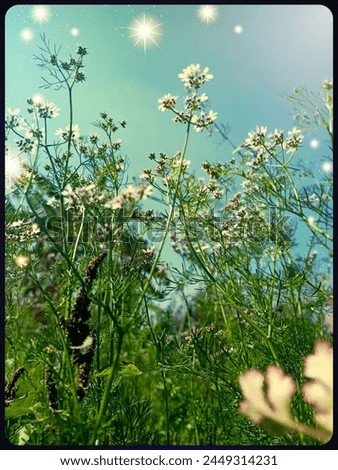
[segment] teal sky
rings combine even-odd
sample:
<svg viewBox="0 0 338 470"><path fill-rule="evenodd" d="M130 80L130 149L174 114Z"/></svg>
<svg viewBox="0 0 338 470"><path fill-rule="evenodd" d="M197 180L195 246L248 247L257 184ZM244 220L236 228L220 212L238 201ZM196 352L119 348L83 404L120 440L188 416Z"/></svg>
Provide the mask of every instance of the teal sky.
<svg viewBox="0 0 338 470"><path fill-rule="evenodd" d="M89 55L85 57L85 72L87 80L75 88L74 103L74 123L78 124L82 135L98 131L92 124L103 110L116 120L127 120L127 127L116 136L122 139L122 152L131 163L129 177L140 175L142 169L154 166L147 158L151 152L161 152L171 155L182 149L185 127L173 122L171 112L161 113L158 109L157 99L167 93L184 97L184 88L177 76L185 66L196 63L209 68L214 77L205 87L211 109L218 113L217 123L231 126L230 139L237 145L244 141L249 131L258 125L268 126L268 131L278 128L288 130L294 126L292 104L285 98L295 87L304 86L317 93L322 80L333 78L333 21L331 11L322 5L218 5L215 21L203 22L198 14L201 5L54 5L47 5L47 22L33 17L36 5L16 5L8 10L5 21L6 47L5 52L6 106L25 110L27 99L38 93L61 108L61 114L53 123L56 128L64 128L69 123L66 91L42 90L41 72L33 58L42 44L40 35L44 33L51 43L62 47L60 56L65 60L81 46L86 47ZM232 149L215 131L212 135L192 133L187 158L192 162L191 169L199 174L201 162L207 160L213 162L231 160ZM322 164L328 154L326 136L317 132L305 137L299 157L317 171L322 173ZM136 46L133 27L135 20L142 22L143 17L151 21L159 35L153 36L158 45L148 43L146 52L141 41ZM26 40L21 36L27 29L31 36ZM310 144L312 139L316 139L318 145L313 148Z"/></svg>
<svg viewBox="0 0 338 470"><path fill-rule="evenodd" d="M69 52L75 52L77 44L87 47L89 54L85 59L87 81L75 89L75 123L79 124L82 135L96 130L90 125L103 110L117 120L125 119L129 125L120 135L123 141L122 149L131 162L131 172L136 175L150 163L146 157L152 152L174 153L182 147L184 127L173 122L170 113L161 113L157 108L157 99L167 93L184 96L184 88L177 76L183 67L195 62L208 67L215 78L206 84L204 91L208 94L211 108L218 113L217 122L231 126L230 139L238 145L256 125L267 125L268 129L281 128L288 129L293 126L291 103L284 97L297 86L304 85L316 92L322 80L332 78L333 36L331 11L322 5L218 5L216 21L203 22L197 13L201 5L45 5L48 10L48 21L38 21L34 16L34 5L15 5L6 14L6 106L25 109L27 99L38 92L61 108L61 114L55 122L56 127L64 127L68 124L66 95L65 91L42 90L41 70L36 66L33 56L42 44L39 34L44 33L51 43L62 46L61 55L67 60ZM188 157L192 162L192 168L197 170L205 159L216 161L230 158L231 148L220 144L220 136L194 133ZM141 20L143 15L152 19L161 35L154 37L158 44L144 51L141 42L135 46L131 28L135 19ZM320 165L321 146L314 151L306 140L303 145L306 151L303 157L314 165ZM32 40L24 41L20 35L27 29L33 33Z"/></svg>

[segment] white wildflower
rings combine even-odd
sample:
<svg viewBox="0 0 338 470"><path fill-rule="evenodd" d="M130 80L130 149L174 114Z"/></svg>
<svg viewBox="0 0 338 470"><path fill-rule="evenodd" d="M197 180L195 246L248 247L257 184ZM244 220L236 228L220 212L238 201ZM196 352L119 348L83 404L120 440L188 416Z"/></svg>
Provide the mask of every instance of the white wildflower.
<svg viewBox="0 0 338 470"><path fill-rule="evenodd" d="M299 146L303 140L303 136L302 133L300 129L296 127L295 126L292 130L288 131L288 136L286 140L284 142L285 148L287 149L287 153L295 151Z"/></svg>
<svg viewBox="0 0 338 470"><path fill-rule="evenodd" d="M19 228L23 226L24 225L24 221L22 219L17 221L16 221L11 224L10 223L10 228Z"/></svg>
<svg viewBox="0 0 338 470"><path fill-rule="evenodd" d="M152 192L152 188L150 185L146 187L142 186L129 186L125 189L122 192L112 199L107 201L104 207L112 209L118 209L123 207L131 203L133 204L138 202L142 199L144 199L150 196Z"/></svg>
<svg viewBox="0 0 338 470"><path fill-rule="evenodd" d="M41 118L47 118L49 119L58 117L60 113L60 108L59 108L52 102L47 101L43 101L37 100L39 101L33 101L33 105L34 107L37 111L38 116Z"/></svg>
<svg viewBox="0 0 338 470"><path fill-rule="evenodd" d="M200 95L199 96L196 92L191 95L193 96L186 96L185 99L185 105L184 103L185 109L186 109L190 111L194 111L198 109L201 109L201 103L202 103L208 100L208 96L204 93Z"/></svg>
<svg viewBox="0 0 338 470"><path fill-rule="evenodd" d="M46 203L48 205L55 208L58 207L59 202L54 196L50 198L49 198Z"/></svg>
<svg viewBox="0 0 338 470"><path fill-rule="evenodd" d="M7 111L6 109L8 115L11 116L16 116L20 114L20 110L19 108L15 108L13 111L11 108L7 107Z"/></svg>
<svg viewBox="0 0 338 470"><path fill-rule="evenodd" d="M265 135L267 131L267 127L263 127L263 126L259 127L257 126L255 131L252 131L248 133L248 137L245 141L244 145L248 147L256 149L262 146L264 146L265 142Z"/></svg>
<svg viewBox="0 0 338 470"><path fill-rule="evenodd" d="M268 135L269 140L270 138L271 143L273 146L278 145L283 143L284 135L283 130L277 129L276 129Z"/></svg>
<svg viewBox="0 0 338 470"><path fill-rule="evenodd" d="M71 134L70 131L70 127L71 126L67 125L65 130L64 130L60 128L56 130L55 135L61 138L65 141L68 141L69 139L73 140L77 140L80 136L80 130L78 125L77 124L73 124Z"/></svg>
<svg viewBox="0 0 338 470"><path fill-rule="evenodd" d="M198 115L194 115L191 120L191 122L194 126L196 132L201 132L205 128L209 128L210 125L215 121L217 117L217 113L210 110L208 114L207 114L203 111Z"/></svg>
<svg viewBox="0 0 338 470"><path fill-rule="evenodd" d="M163 112L169 109L171 109L175 107L178 96L174 96L170 94L167 94L157 100L159 104L158 109Z"/></svg>
<svg viewBox="0 0 338 470"><path fill-rule="evenodd" d="M198 88L207 81L211 80L213 77L213 75L209 73L209 68L205 67L202 71L200 64L192 64L187 67L183 69L182 73L178 74L178 76L184 84L188 90L193 87L197 89Z"/></svg>
<svg viewBox="0 0 338 470"><path fill-rule="evenodd" d="M149 182L153 182L155 178L154 174L152 169L144 169L142 173L140 174L140 178L145 180Z"/></svg>

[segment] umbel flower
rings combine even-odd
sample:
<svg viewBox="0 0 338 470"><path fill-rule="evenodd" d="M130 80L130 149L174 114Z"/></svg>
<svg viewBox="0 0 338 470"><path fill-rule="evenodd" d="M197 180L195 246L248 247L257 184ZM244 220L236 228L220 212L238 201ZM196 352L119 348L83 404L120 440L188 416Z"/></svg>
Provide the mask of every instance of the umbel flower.
<svg viewBox="0 0 338 470"><path fill-rule="evenodd" d="M59 137L64 141L73 140L71 141L77 140L80 136L80 130L78 124L74 124L73 123L71 133L70 130L70 125L67 125L65 130L64 130L60 128L55 131L55 135Z"/></svg>
<svg viewBox="0 0 338 470"><path fill-rule="evenodd" d="M187 67L183 69L182 73L179 73L178 76L184 84L189 91L192 87L193 88L197 89L207 81L211 80L213 77L213 75L209 73L209 68L205 67L202 71L200 64L192 64Z"/></svg>
<svg viewBox="0 0 338 470"><path fill-rule="evenodd" d="M169 110L173 111L175 113L174 122L183 123L191 123L196 132L200 132L207 128L210 131L211 126L217 118L217 113L211 110L208 113L202 110L203 103L208 100L208 96L204 93L199 94L199 88L206 82L212 79L213 75L209 73L209 68L205 67L202 71L200 64L192 64L182 70L178 75L187 90L187 95L184 99L184 105L185 111L180 111L175 108L178 97L169 93L158 99L158 109L162 112ZM195 113L200 110L199 114Z"/></svg>
<svg viewBox="0 0 338 470"><path fill-rule="evenodd" d="M122 191L122 192L112 199L107 201L104 207L115 210L116 209L120 209L130 204L134 204L138 202L142 199L144 199L150 196L152 192L152 187L150 186L144 187L146 186L129 186Z"/></svg>
<svg viewBox="0 0 338 470"><path fill-rule="evenodd" d="M27 103L33 107L29 108L28 111L30 113L36 112L37 116L44 119L50 119L58 117L60 113L60 108L59 108L52 102L40 100L29 99Z"/></svg>
<svg viewBox="0 0 338 470"><path fill-rule="evenodd" d="M240 405L240 412L249 417L254 424L260 424L268 428L279 426L286 432L293 431L306 434L325 443L329 440L333 432L333 348L329 343L317 340L312 354L306 357L304 361L304 375L312 380L302 387L303 399L314 407L313 426L306 425L295 420L291 412L291 402L296 391L296 384L292 377L286 375L282 368L275 366L268 366L265 375L259 369L251 369L241 374L239 378L240 386L244 397Z"/></svg>
<svg viewBox="0 0 338 470"><path fill-rule="evenodd" d="M158 99L158 103L159 103L158 109L163 112L167 110L168 109L172 109L175 107L178 96L174 96L169 93L169 94L164 95L163 97Z"/></svg>

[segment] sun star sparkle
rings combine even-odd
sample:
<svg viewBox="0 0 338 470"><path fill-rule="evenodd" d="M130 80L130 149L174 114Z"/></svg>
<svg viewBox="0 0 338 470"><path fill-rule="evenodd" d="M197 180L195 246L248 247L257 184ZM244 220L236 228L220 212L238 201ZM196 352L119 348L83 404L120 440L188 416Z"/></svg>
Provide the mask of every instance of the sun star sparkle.
<svg viewBox="0 0 338 470"><path fill-rule="evenodd" d="M310 142L310 147L313 149L318 149L320 145L320 143L318 139L312 139Z"/></svg>
<svg viewBox="0 0 338 470"><path fill-rule="evenodd" d="M79 36L80 32L81 31L77 28L75 27L70 30L70 34L74 37L75 37Z"/></svg>
<svg viewBox="0 0 338 470"><path fill-rule="evenodd" d="M51 15L51 11L47 6L43 5L38 5L33 7L32 12L32 17L34 21L39 23L40 24L47 22L48 22Z"/></svg>
<svg viewBox="0 0 338 470"><path fill-rule="evenodd" d="M14 154L7 153L5 157L5 185L6 189L11 190L14 183L18 181L25 171L22 160L18 155Z"/></svg>
<svg viewBox="0 0 338 470"><path fill-rule="evenodd" d="M44 101L44 97L40 94L36 94L32 96L32 100L34 105L42 104Z"/></svg>
<svg viewBox="0 0 338 470"><path fill-rule="evenodd" d="M241 34L243 32L243 28L242 25L239 24L234 27L234 32L237 34Z"/></svg>
<svg viewBox="0 0 338 470"><path fill-rule="evenodd" d="M26 44L32 41L34 37L34 35L33 31L27 28L25 28L25 29L21 31L20 36L21 38Z"/></svg>
<svg viewBox="0 0 338 470"><path fill-rule="evenodd" d="M158 23L156 19L144 15L140 18L136 18L129 29L133 32L130 36L130 38L134 39L134 47L138 45L143 46L144 51L146 54L147 46L155 45L158 47L160 47L156 40L158 36L162 35L160 28L163 23Z"/></svg>
<svg viewBox="0 0 338 470"><path fill-rule="evenodd" d="M23 269L27 267L29 263L29 258L23 254L18 254L14 259L15 264L21 269Z"/></svg>
<svg viewBox="0 0 338 470"><path fill-rule="evenodd" d="M198 10L198 15L202 21L208 24L211 22L215 22L217 18L218 14L218 10L216 6L214 5L202 5Z"/></svg>
<svg viewBox="0 0 338 470"><path fill-rule="evenodd" d="M329 173L333 171L333 166L332 162L328 161L322 164L322 169L325 173Z"/></svg>

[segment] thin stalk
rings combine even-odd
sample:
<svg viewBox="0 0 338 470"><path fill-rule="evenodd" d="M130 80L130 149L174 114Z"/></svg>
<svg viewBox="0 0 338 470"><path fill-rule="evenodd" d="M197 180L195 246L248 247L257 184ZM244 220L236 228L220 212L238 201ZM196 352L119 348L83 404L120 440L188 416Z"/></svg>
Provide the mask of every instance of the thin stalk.
<svg viewBox="0 0 338 470"><path fill-rule="evenodd" d="M208 276L214 283L216 287L219 291L229 302L235 310L239 316L247 322L265 341L268 346L277 365L281 364L280 363L276 351L270 338L270 331L266 332L256 324L256 322L247 315L238 307L233 298L231 298L226 291L220 284L217 279L213 276L207 267L200 258L194 249L190 241L189 247L191 247L194 257L200 266L201 266Z"/></svg>
<svg viewBox="0 0 338 470"><path fill-rule="evenodd" d="M97 435L99 430L103 422L105 416L109 401L111 392L111 388L119 367L119 361L122 348L124 333L119 327L117 330L117 340L115 352L115 355L108 379L106 383L105 389L97 416L93 432L89 444L92 445L96 445Z"/></svg>
<svg viewBox="0 0 338 470"><path fill-rule="evenodd" d="M169 425L170 421L169 416L169 396L166 379L165 372L161 369L161 376L163 384L164 390L165 405L166 427L166 444L169 445L170 443L170 430ZM154 345L156 349L156 353L158 362L162 362L162 355L161 344L158 340L155 333L154 329L153 329L149 313L148 305L145 297L144 300L148 326L153 340Z"/></svg>
<svg viewBox="0 0 338 470"><path fill-rule="evenodd" d="M68 168L70 155L70 151L72 139L73 125L73 104L72 91L72 87L71 87L67 84L68 88L69 108L70 121L69 126L69 133L67 147L67 154L65 163L64 178L64 183L62 184L65 184L65 180L66 181Z"/></svg>
<svg viewBox="0 0 338 470"><path fill-rule="evenodd" d="M162 370L161 372L162 380L164 388L165 407L166 421L166 444L170 446L170 431L169 424L170 420L169 413L169 396L166 379L165 374L166 373Z"/></svg>
<svg viewBox="0 0 338 470"><path fill-rule="evenodd" d="M74 247L72 258L72 262L74 263L76 256L76 254L81 236L83 231L85 218L85 209L83 206L82 215L81 224L77 236Z"/></svg>
<svg viewBox="0 0 338 470"><path fill-rule="evenodd" d="M142 304L146 294L150 286L153 277L163 249L166 240L169 232L171 223L174 215L176 201L181 180L182 172L183 168L182 164L184 160L187 149L189 139L190 129L190 120L187 125L187 129L184 143L182 151L180 160L179 171L176 184L173 195L169 213L167 219L160 245L150 270L149 275L141 293L140 300L136 308L136 312L138 312Z"/></svg>
<svg viewBox="0 0 338 470"><path fill-rule="evenodd" d="M72 411L74 418L79 418L79 422L81 421L80 414L79 404L77 394L76 386L73 372L73 368L69 354L68 346L64 335L62 331L60 336L63 348L63 357L65 360L66 365L71 384L71 392L73 400L73 404ZM54 314L54 318L56 322L58 328L60 329L59 319L57 310L54 306L48 294L43 287L38 278L30 274L30 276L33 280L36 283Z"/></svg>

